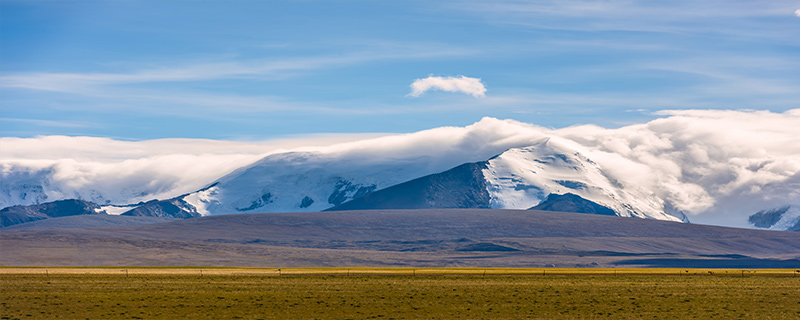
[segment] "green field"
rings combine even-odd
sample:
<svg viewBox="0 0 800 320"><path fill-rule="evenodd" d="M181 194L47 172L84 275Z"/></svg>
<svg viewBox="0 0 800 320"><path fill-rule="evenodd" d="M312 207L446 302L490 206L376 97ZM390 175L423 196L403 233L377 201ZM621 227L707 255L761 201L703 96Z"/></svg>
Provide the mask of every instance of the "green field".
<svg viewBox="0 0 800 320"><path fill-rule="evenodd" d="M693 319L800 319L800 277L796 270L756 270L644 269L470 269L351 268L281 269L233 268L0 268L0 319L377 319Z"/></svg>

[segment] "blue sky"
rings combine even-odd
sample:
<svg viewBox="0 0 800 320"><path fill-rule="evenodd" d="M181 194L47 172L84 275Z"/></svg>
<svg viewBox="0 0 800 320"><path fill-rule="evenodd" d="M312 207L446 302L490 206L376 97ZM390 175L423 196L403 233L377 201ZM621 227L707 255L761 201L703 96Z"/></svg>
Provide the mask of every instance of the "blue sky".
<svg viewBox="0 0 800 320"><path fill-rule="evenodd" d="M780 112L800 106L800 1L231 1L4 1L0 2L0 137L30 137L40 135L98 136L119 139L193 138L255 140L305 134L334 133L409 132L435 127L469 125L485 116L508 118L551 128L590 123L611 128L654 119L654 111L669 109L753 109ZM430 76L478 78L486 89L484 96L434 90L411 96L411 83Z"/></svg>

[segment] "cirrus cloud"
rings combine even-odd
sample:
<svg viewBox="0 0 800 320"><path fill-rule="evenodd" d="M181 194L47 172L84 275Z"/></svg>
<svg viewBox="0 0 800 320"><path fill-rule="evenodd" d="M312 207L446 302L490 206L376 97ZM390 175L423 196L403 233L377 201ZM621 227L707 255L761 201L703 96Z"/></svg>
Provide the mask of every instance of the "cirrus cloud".
<svg viewBox="0 0 800 320"><path fill-rule="evenodd" d="M410 86L412 91L408 96L417 97L430 90L438 90L450 92L461 92L477 97L485 97L485 92L487 91L480 78L474 78L463 76L449 77L432 76L422 79L416 79Z"/></svg>

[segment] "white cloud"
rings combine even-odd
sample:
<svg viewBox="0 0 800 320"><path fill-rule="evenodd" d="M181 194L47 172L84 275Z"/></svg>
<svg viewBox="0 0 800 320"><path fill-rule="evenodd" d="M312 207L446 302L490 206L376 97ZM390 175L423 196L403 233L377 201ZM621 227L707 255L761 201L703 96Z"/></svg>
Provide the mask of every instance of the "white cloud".
<svg viewBox="0 0 800 320"><path fill-rule="evenodd" d="M794 11L795 15L798 17L800 17L800 9L798 9Z"/></svg>
<svg viewBox="0 0 800 320"><path fill-rule="evenodd" d="M557 135L570 141L621 181L648 188L680 209L695 215L691 220L703 223L717 223L744 226L746 216L762 209L787 204L800 204L800 143L796 138L800 133L800 115L797 110L775 113L766 111L694 110L670 110L657 113L666 117L649 122L615 129L606 129L594 126L583 126L556 130Z"/></svg>
<svg viewBox="0 0 800 320"><path fill-rule="evenodd" d="M427 78L421 79L417 79L410 85L411 89L409 96L418 97L426 92L430 90L440 90L450 92L462 92L476 97L485 97L486 87L481 83L481 79L463 76L455 77L446 77L430 76Z"/></svg>

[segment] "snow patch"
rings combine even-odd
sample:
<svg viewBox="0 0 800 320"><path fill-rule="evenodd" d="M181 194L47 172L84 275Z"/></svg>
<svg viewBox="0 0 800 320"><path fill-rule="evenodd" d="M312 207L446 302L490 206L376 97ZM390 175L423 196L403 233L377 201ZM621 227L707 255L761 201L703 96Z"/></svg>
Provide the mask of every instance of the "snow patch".
<svg viewBox="0 0 800 320"><path fill-rule="evenodd" d="M121 215L121 214L134 208L135 207L127 206L116 206L110 205L112 206L102 206L99 208L94 210L99 213L104 212L109 215Z"/></svg>
<svg viewBox="0 0 800 320"><path fill-rule="evenodd" d="M202 216L206 216L211 214L208 209L209 205L218 205L218 200L215 198L218 193L218 187L213 186L184 196L182 199L189 205L193 207L196 212Z"/></svg>

